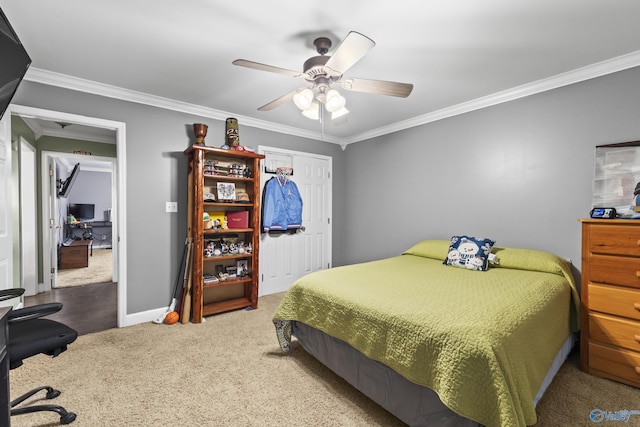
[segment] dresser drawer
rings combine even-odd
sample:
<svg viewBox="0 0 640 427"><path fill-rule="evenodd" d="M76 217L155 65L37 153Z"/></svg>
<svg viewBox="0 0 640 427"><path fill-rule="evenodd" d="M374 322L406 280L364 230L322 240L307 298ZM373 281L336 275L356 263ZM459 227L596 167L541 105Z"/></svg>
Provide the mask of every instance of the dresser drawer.
<svg viewBox="0 0 640 427"><path fill-rule="evenodd" d="M640 354L629 350L619 349L597 344L590 342L588 347L589 351L589 369L600 371L598 373L606 377L613 377L613 379L621 380L626 383L638 387L640 386Z"/></svg>
<svg viewBox="0 0 640 427"><path fill-rule="evenodd" d="M593 284L589 284L588 289L588 300L589 310L601 312L638 320L640 320L640 290L628 289L618 287Z"/></svg>
<svg viewBox="0 0 640 427"><path fill-rule="evenodd" d="M592 282L628 286L640 288L640 258L623 257L603 255L593 255L588 258L588 268L589 280Z"/></svg>
<svg viewBox="0 0 640 427"><path fill-rule="evenodd" d="M589 232L589 252L596 254L602 254L636 256L640 257L640 227L635 226L615 225L591 224Z"/></svg>
<svg viewBox="0 0 640 427"><path fill-rule="evenodd" d="M605 343L625 348L631 350L640 352L640 322L596 313L589 314L589 338Z"/></svg>

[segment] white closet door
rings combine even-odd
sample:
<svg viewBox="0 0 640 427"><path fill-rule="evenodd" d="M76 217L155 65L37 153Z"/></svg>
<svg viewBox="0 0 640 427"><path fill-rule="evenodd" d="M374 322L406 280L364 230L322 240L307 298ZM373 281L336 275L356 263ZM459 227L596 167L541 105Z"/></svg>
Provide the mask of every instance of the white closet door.
<svg viewBox="0 0 640 427"><path fill-rule="evenodd" d="M260 152L266 155L261 173L261 188L264 188L264 183L275 176L264 172L265 168L270 171L283 166L293 168L293 175L289 178L297 184L303 202L302 223L303 228L294 234L285 233L277 234L261 234L260 259L261 280L259 290L260 296L285 291L301 276L318 270L330 268L331 258L331 159L325 156L319 156L311 154L266 148Z"/></svg>

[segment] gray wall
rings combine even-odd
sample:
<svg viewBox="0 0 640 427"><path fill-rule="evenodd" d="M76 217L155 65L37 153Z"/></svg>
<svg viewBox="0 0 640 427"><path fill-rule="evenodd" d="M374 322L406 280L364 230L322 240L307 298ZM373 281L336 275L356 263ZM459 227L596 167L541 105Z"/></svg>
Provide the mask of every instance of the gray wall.
<svg viewBox="0 0 640 427"><path fill-rule="evenodd" d="M158 308L168 305L178 271L186 234L187 160L183 151L193 143L192 124L200 122L208 125L207 145L218 146L224 142L224 122L50 86L24 81L20 86L13 100L15 104L94 117L126 123L127 228L127 303L126 312L130 314ZM252 128L240 124L240 138L243 145L253 146L264 145L325 155L333 157L334 185L333 195L334 217L333 226L334 236L341 236L346 228L343 221L345 209L344 183L345 155L339 146ZM179 211L177 215L165 213L165 201L178 201ZM335 237L333 247L334 260L341 260L344 256L339 239Z"/></svg>
<svg viewBox="0 0 640 427"><path fill-rule="evenodd" d="M571 259L579 270L581 262L581 231L578 219L589 215L596 145L640 139L640 69L632 69L389 135L349 145L347 149L347 192L345 248L345 263L351 263L399 254L418 241L427 238L449 239L454 234L467 234L495 239L500 246L525 247L546 250Z"/></svg>
<svg viewBox="0 0 640 427"><path fill-rule="evenodd" d="M529 247L551 251L580 265L580 228L577 219L589 214L595 145L640 139L640 69L633 69L351 145L343 152L337 145L240 126L241 144L253 146L264 145L327 155L333 157L333 266L396 255L423 238L446 238L461 233L494 238L500 246ZM224 139L224 122L24 81L13 101L17 104L125 122L127 127L127 177L128 273L127 314L166 306L175 278L186 232L186 158L182 152L192 143L191 124L201 122L209 125L207 145L216 145ZM179 214L164 213L164 202L178 200Z"/></svg>
<svg viewBox="0 0 640 427"><path fill-rule="evenodd" d="M67 203L72 204L78 203L95 205L94 221L107 221L108 217L105 212L111 208L111 172L106 172L83 170L81 169L75 182L68 195Z"/></svg>

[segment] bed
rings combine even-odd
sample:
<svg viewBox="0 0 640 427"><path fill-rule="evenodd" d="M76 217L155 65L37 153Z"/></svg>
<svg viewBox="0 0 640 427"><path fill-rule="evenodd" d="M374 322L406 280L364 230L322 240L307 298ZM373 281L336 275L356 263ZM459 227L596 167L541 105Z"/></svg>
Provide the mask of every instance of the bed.
<svg viewBox="0 0 640 427"><path fill-rule="evenodd" d="M451 242L446 240L423 240L401 255L385 259L315 272L296 281L284 296L273 318L280 347L286 352L290 350L293 335L305 350L376 402L409 425L450 426L522 426L536 424L535 405L570 351L578 328L579 297L568 262L550 253L526 249L491 247L497 263L482 271L445 265Z"/></svg>

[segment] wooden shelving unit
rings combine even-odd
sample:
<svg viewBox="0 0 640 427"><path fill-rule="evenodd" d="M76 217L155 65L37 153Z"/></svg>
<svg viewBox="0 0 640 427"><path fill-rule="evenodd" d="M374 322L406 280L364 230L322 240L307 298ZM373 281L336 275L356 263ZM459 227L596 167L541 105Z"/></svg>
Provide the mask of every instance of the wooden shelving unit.
<svg viewBox="0 0 640 427"><path fill-rule="evenodd" d="M188 231L193 240L192 275L192 297L191 320L195 323L201 323L204 316L249 307L256 309L258 304L260 205L260 162L265 156L256 153L221 149L199 145L194 145L184 151L189 158L188 184L189 224ZM247 212L248 219L246 227L211 229L210 224L204 221L205 212L219 214ZM242 202L238 200L222 200L217 193L217 183L233 184L237 193L243 192L247 194L249 201ZM244 276L221 278L240 261L244 261L250 271ZM236 248L243 247L236 252L229 251L223 254L212 255L211 247L235 244ZM205 201L204 195L209 193L215 195L215 201ZM216 282L205 283L204 275L217 278ZM221 167L212 170L212 163ZM235 165L229 169L227 165ZM236 171L229 174L228 170Z"/></svg>

